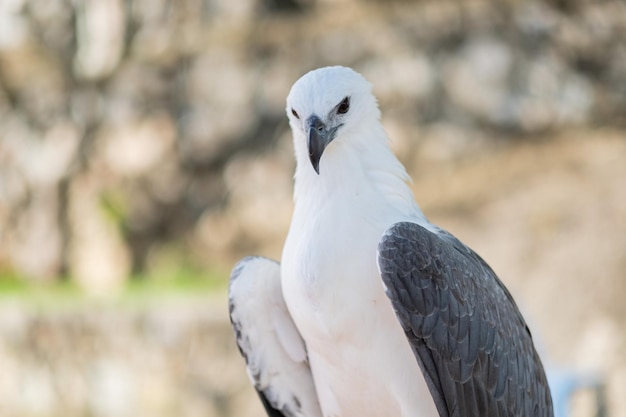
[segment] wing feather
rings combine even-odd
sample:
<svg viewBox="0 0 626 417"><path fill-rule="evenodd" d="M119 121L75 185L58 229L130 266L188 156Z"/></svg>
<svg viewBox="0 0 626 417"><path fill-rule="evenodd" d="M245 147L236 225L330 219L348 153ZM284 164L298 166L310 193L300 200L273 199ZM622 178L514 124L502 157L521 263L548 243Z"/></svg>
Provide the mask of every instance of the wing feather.
<svg viewBox="0 0 626 417"><path fill-rule="evenodd" d="M248 374L264 406L269 417L322 417L310 369L308 364L305 345L287 309L282 295L279 264L269 259L258 257L247 257L240 261L232 271L229 286L229 308L231 321L239 349L246 362Z"/></svg>
<svg viewBox="0 0 626 417"><path fill-rule="evenodd" d="M383 235L378 250L378 261L382 279L391 302L424 375L440 415L444 417L483 416L553 416L552 402L545 374L526 324L510 294L491 269L480 257L447 232L434 233L414 223L403 222L394 225Z"/></svg>

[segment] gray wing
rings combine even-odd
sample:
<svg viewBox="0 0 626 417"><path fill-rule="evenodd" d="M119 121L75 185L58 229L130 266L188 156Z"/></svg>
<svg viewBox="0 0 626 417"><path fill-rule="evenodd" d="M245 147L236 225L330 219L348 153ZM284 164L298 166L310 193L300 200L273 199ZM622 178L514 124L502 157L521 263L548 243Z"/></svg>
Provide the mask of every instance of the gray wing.
<svg viewBox="0 0 626 417"><path fill-rule="evenodd" d="M416 224L405 222L395 224L386 231L379 244L378 251L379 268L388 295L424 375L440 415L444 417L471 416L553 416L551 396L541 361L534 347L531 335L522 316L510 294L491 269L479 256L447 232L433 233Z"/></svg>
<svg viewBox="0 0 626 417"><path fill-rule="evenodd" d="M280 267L278 263L268 259L259 257L247 257L240 261L232 271L229 286L229 303L230 317L238 347L246 362L248 374L267 412L270 417L322 417L310 369L308 363L305 345L288 311L283 298L280 280Z"/></svg>

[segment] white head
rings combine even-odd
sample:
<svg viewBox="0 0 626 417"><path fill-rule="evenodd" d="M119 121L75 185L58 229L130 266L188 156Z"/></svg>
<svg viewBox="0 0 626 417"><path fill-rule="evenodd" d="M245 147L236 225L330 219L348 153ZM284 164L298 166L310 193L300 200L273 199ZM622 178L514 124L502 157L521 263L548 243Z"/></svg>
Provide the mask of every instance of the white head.
<svg viewBox="0 0 626 417"><path fill-rule="evenodd" d="M425 219L415 202L411 191L406 182L409 178L406 171L389 146L387 136L380 121L380 112L370 84L360 74L349 68L336 66L317 69L302 76L293 86L287 98L287 113L292 131L297 162L294 192L295 202L305 197L303 205L314 211L332 195L336 197L335 191L341 190L341 195L352 198L362 198L367 194L371 200L363 204L386 204L409 218Z"/></svg>
<svg viewBox="0 0 626 417"><path fill-rule="evenodd" d="M308 158L316 173L320 173L319 163L325 150L333 142L363 140L371 136L372 130L383 130L380 126L380 112L370 84L358 73L350 68L335 66L314 70L301 77L293 86L288 96L286 109L294 137L294 142L299 163Z"/></svg>

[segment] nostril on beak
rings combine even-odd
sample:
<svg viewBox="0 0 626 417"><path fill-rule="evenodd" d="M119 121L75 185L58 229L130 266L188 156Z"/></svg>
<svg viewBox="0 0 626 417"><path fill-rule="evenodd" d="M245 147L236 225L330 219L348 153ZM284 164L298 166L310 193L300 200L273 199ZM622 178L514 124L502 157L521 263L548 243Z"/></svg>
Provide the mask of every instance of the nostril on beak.
<svg viewBox="0 0 626 417"><path fill-rule="evenodd" d="M313 129L317 131L318 133L322 133L326 128L326 126L320 118L315 115L313 115L307 119L307 125L309 129Z"/></svg>

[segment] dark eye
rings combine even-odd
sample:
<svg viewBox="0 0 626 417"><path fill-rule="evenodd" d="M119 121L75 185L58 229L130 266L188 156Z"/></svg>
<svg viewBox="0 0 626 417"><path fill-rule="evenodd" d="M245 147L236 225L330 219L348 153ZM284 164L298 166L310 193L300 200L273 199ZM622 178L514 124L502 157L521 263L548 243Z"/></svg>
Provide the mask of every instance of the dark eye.
<svg viewBox="0 0 626 417"><path fill-rule="evenodd" d="M337 113L340 114L346 114L349 110L350 106L350 102L349 97L345 97L342 101L337 108Z"/></svg>
<svg viewBox="0 0 626 417"><path fill-rule="evenodd" d="M298 119L300 118L297 112L292 108L291 111L292 114Z"/></svg>

